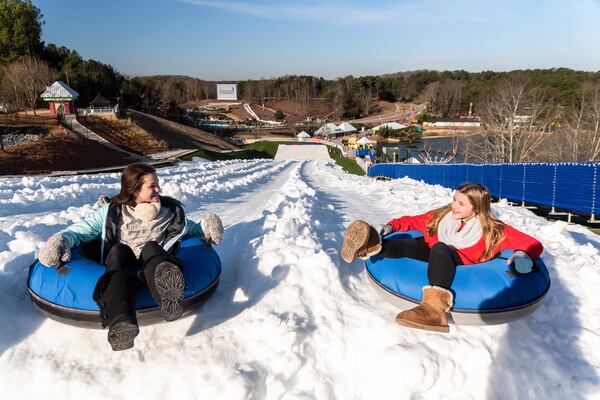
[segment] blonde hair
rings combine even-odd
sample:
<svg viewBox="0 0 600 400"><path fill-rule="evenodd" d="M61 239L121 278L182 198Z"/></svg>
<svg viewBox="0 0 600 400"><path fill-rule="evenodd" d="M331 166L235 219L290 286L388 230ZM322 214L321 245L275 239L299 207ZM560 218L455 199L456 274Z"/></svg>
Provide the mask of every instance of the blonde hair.
<svg viewBox="0 0 600 400"><path fill-rule="evenodd" d="M492 250L505 238L504 229L504 223L495 217L491 212L491 196L487 188L481 184L471 183L466 183L459 186L456 191L466 195L473 207L473 211L479 218L486 245L485 250L480 258L480 261L486 261L492 259L495 255ZM451 211L452 206L449 204L433 211L433 218L427 226L427 231L430 236L434 235L437 231L440 222L445 215Z"/></svg>

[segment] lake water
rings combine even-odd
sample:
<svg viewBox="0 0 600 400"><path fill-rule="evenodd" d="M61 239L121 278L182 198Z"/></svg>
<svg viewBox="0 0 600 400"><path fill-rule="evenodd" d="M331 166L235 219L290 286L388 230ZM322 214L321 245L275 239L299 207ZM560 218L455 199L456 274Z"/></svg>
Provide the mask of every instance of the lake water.
<svg viewBox="0 0 600 400"><path fill-rule="evenodd" d="M470 159L465 160L465 157L468 153L468 142L467 138L461 137L423 137L422 142L417 149L411 149L410 154L418 160L426 149L433 158L444 159L450 156L455 148L457 153L453 162L461 163L466 161L473 162L476 160ZM387 154L398 153L398 144L386 144L381 147L387 148ZM406 156L407 150L405 146L400 146L400 152L403 158Z"/></svg>

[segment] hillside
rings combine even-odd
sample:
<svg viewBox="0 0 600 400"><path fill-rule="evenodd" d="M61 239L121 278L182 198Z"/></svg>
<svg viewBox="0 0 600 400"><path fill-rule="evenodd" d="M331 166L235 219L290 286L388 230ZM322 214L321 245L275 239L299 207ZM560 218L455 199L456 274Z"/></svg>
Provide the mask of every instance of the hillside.
<svg viewBox="0 0 600 400"><path fill-rule="evenodd" d="M38 140L25 142L8 148L5 152L0 152L0 175L35 174L48 173L54 171L72 171L84 169L99 168L128 164L134 161L125 154L110 149L93 141L81 137L61 127L55 127L49 133Z"/></svg>
<svg viewBox="0 0 600 400"><path fill-rule="evenodd" d="M195 148L212 151L233 150L238 147L222 139L215 135L207 132L148 114L133 110L129 110L128 114L137 125L149 133L157 140L166 142L170 148L188 148L192 149Z"/></svg>
<svg viewBox="0 0 600 400"><path fill-rule="evenodd" d="M221 101L211 99L207 100L191 101L181 104L182 108L192 108L200 111L208 115L220 115L227 119L237 122L252 120L252 116L244 109L244 104L249 104L252 109L261 119L276 121L275 114L278 111L282 111L285 115L284 119L286 123L297 123L306 122L308 118L313 121L331 121L334 114L328 104L322 99L312 99L308 101L300 101L292 99L268 100L264 104L253 101L238 100L236 101ZM373 99L372 100L369 107L369 116L376 116L396 111L406 103L396 103ZM212 111L208 110L207 107L214 110Z"/></svg>
<svg viewBox="0 0 600 400"><path fill-rule="evenodd" d="M92 131L112 143L130 152L147 155L170 150L168 144L164 141L158 141L153 136L130 121L105 118L96 116L89 116L85 117L78 117L78 121Z"/></svg>

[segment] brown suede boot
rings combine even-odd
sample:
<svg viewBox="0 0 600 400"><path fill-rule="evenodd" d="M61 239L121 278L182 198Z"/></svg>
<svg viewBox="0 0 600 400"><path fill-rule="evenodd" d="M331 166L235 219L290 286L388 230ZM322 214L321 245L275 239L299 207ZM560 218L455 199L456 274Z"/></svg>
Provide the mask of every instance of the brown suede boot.
<svg viewBox="0 0 600 400"><path fill-rule="evenodd" d="M341 258L348 263L351 263L357 256L360 250L364 248L368 243L370 235L370 228L369 224L361 220L356 220L351 223L345 231L341 251Z"/></svg>
<svg viewBox="0 0 600 400"><path fill-rule="evenodd" d="M422 288L423 296L421 305L409 310L404 311L399 313L396 318L396 322L401 325L409 327L445 333L450 332L446 315L453 303L453 294L449 290L435 286L426 286Z"/></svg>
<svg viewBox="0 0 600 400"><path fill-rule="evenodd" d="M358 251L358 257L362 260L367 260L372 256L378 254L382 250L382 246L380 242L380 237L375 228L370 226L369 237L365 246Z"/></svg>

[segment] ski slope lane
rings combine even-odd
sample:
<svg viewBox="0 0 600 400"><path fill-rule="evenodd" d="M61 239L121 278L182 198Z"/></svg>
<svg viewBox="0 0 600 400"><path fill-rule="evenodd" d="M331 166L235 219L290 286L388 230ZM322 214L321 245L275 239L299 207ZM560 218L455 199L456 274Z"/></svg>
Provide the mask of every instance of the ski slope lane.
<svg viewBox="0 0 600 400"><path fill-rule="evenodd" d="M493 212L503 221L539 239L546 248L543 256L552 277L552 287L542 307L530 317L504 325L483 327L451 326L451 335L441 335L396 327L393 334L397 341L394 350L409 351L414 355L410 363L402 365L403 370L427 370L418 397L435 398L447 396L451 398L600 398L599 364L600 324L597 309L600 304L595 295L600 288L600 239L585 228L562 221L548 221L523 208L509 205L505 200L492 205ZM334 206L329 214L341 224L331 235L338 235L336 240L340 241L343 230L353 219L363 219L374 225L383 223L402 215L416 215L449 203L452 198L452 190L436 185L429 185L407 178L388 181L376 181L366 177L353 177L342 172L334 166L312 163L307 165L305 177L319 195L328 198ZM398 310L371 294L357 293L353 297L382 317L391 325ZM370 285L361 261L356 261L349 266L339 259L340 270L351 276L346 286L350 288L362 288ZM411 385L403 375L404 383Z"/></svg>
<svg viewBox="0 0 600 400"><path fill-rule="evenodd" d="M322 160L333 161L329 155L327 145L311 144L294 144L290 145L284 144L280 144L275 156L275 160Z"/></svg>

